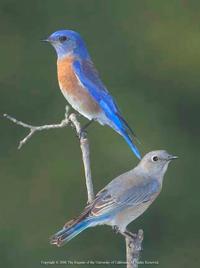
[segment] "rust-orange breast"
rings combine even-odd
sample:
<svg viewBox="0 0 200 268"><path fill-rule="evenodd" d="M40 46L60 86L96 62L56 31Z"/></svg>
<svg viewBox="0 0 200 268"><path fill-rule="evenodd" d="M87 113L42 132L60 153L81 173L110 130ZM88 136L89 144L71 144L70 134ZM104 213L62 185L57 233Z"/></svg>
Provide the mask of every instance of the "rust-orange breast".
<svg viewBox="0 0 200 268"><path fill-rule="evenodd" d="M97 103L81 85L74 72L72 66L74 58L72 56L68 56L64 58L59 60L58 60L57 64L58 80L61 90L67 99L66 95L70 96L70 99L73 99L73 102L76 102L76 105L74 105L70 103L72 106L77 106L77 104L82 107L79 108L82 109L89 113L96 113L96 114L100 112L100 109ZM67 100L70 102L68 98Z"/></svg>
<svg viewBox="0 0 200 268"><path fill-rule="evenodd" d="M78 85L78 81L73 71L72 66L73 61L73 57L72 57L69 56L62 59L58 60L57 64L58 78L59 83L62 88L62 90L66 90L68 93L68 94L72 93L73 95L73 92L77 86Z"/></svg>

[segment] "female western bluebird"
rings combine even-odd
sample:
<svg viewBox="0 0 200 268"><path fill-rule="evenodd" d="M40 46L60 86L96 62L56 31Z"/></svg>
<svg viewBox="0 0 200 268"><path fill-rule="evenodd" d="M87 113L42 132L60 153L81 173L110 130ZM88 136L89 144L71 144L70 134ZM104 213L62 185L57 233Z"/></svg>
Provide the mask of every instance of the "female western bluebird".
<svg viewBox="0 0 200 268"><path fill-rule="evenodd" d="M64 96L73 108L89 120L96 120L102 125L108 125L121 135L129 145L131 149L138 158L141 159L140 153L132 140L132 136L135 137L134 133L122 116L114 100L100 79L88 52L84 41L78 33L70 30L61 30L56 32L55 32L44 41L50 42L55 49L57 54L57 69L59 86Z"/></svg>
<svg viewBox="0 0 200 268"><path fill-rule="evenodd" d="M86 207L78 218L72 220L66 223L61 230L51 237L50 242L58 246L62 246L81 232L87 228L105 224L113 227L120 233L125 236L133 236L126 228L127 225L141 215L147 209L160 193L162 186L163 178L168 166L169 162L177 157L169 154L163 150L153 151L145 155L137 166L133 169L121 175L113 180L97 194L95 200Z"/></svg>

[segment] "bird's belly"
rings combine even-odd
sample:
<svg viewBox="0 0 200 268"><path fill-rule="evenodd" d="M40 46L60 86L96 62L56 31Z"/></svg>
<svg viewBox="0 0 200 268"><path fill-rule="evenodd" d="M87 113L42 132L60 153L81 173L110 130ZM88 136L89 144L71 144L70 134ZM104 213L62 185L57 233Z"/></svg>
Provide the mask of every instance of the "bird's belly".
<svg viewBox="0 0 200 268"><path fill-rule="evenodd" d="M62 85L60 85L61 91L64 96L68 102L73 108L74 109L84 116L90 120L98 118L100 113L102 112L101 109L95 101L91 98L87 92L84 92L84 89L82 89L78 87L75 89L63 89Z"/></svg>
<svg viewBox="0 0 200 268"><path fill-rule="evenodd" d="M134 208L132 207L126 209L122 211L116 216L114 220L114 224L112 225L117 225L121 231L125 231L126 227L129 223L133 221L137 218L142 214L143 214L146 209L148 208L151 203L152 202L147 202L140 205L135 206Z"/></svg>

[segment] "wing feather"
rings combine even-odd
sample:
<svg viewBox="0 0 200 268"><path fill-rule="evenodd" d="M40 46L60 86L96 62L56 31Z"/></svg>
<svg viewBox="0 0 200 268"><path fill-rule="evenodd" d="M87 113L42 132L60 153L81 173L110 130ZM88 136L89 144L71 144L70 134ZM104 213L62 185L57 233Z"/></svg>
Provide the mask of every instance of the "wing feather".
<svg viewBox="0 0 200 268"><path fill-rule="evenodd" d="M114 122L118 130L128 131L131 135L135 136L135 134L121 114L121 113L115 101L112 96L111 96L99 77L98 73L94 66L93 62L89 60L81 60L83 61L76 60L73 64L74 71L78 78L81 83L94 99L94 100L98 102L100 106L110 120Z"/></svg>
<svg viewBox="0 0 200 268"><path fill-rule="evenodd" d="M109 191L105 189L104 191L99 193L99 194L95 200L91 208L90 213L91 216L100 216L109 213L113 212L116 210L123 209L124 206L134 206L150 201L153 196L160 191L160 185L158 181L156 180L152 180L151 182L147 182L143 184L136 186L134 186L124 192L122 191L120 195L119 196L114 193L112 196Z"/></svg>

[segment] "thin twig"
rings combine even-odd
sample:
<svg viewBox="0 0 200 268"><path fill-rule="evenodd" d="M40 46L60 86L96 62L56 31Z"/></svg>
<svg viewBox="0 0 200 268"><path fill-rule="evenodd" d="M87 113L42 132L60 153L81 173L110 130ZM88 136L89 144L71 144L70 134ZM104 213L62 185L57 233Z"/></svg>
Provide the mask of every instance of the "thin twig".
<svg viewBox="0 0 200 268"><path fill-rule="evenodd" d="M90 164L89 152L89 142L87 138L85 133L81 131L81 126L77 119L76 115L73 112L70 116L69 113L69 106L66 106L65 117L60 123L56 124L45 125L39 126L34 126L20 121L9 115L5 114L4 115L7 119L16 124L25 128L29 129L29 133L28 134L25 138L21 140L19 144L18 149L21 149L23 145L27 143L30 138L37 132L45 130L60 128L62 128L66 127L70 125L69 123L71 122L75 128L78 136L79 136L80 140L80 146L81 148L84 167L85 172L86 184L88 196L88 202L91 202L94 198L94 193L92 180Z"/></svg>
<svg viewBox="0 0 200 268"><path fill-rule="evenodd" d="M69 113L69 108L70 107L66 106L65 118L60 122L62 123L56 124L45 125L39 126L34 126L23 122L18 120L11 116L7 114L2 115L7 118L9 120L18 125L29 129L29 133L25 138L21 140L19 144L18 149L21 149L24 144L38 131L48 130L51 129L62 128L66 127L69 123L69 117L68 119Z"/></svg>

